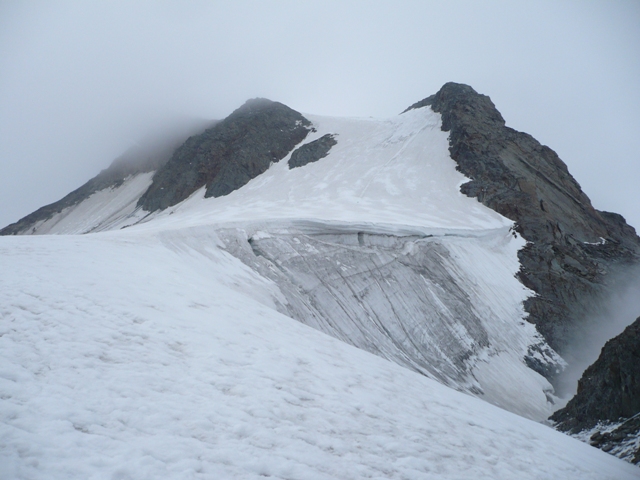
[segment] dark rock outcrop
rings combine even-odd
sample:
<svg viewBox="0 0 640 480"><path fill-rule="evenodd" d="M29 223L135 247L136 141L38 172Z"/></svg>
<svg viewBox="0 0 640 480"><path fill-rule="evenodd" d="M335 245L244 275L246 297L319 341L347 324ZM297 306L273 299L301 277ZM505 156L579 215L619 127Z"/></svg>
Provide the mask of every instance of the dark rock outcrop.
<svg viewBox="0 0 640 480"><path fill-rule="evenodd" d="M556 422L558 429L573 433L592 428L599 422L617 422L640 413L640 316L634 323L626 328L622 333L605 344L597 361L586 369L578 383L578 389L576 394L563 409L559 410L552 415L551 419Z"/></svg>
<svg viewBox="0 0 640 480"><path fill-rule="evenodd" d="M337 142L332 134L324 134L321 138L303 145L295 150L294 151L291 156L288 163L290 169L303 166L309 163L315 162L327 156L330 150Z"/></svg>
<svg viewBox="0 0 640 480"><path fill-rule="evenodd" d="M637 440L640 435L640 415L637 415L623 422L614 429L607 432L596 431L590 438L589 444L628 461L634 464L640 464L640 449L637 445Z"/></svg>
<svg viewBox="0 0 640 480"><path fill-rule="evenodd" d="M137 204L149 212L167 208L184 200L201 187L206 186L206 197L216 197L226 195L239 188L268 169L269 165L280 160L305 138L310 128L310 122L299 113L280 103L262 99L254 99L247 102L225 119L203 133L188 139L174 154L170 161L156 173L151 186Z"/></svg>
<svg viewBox="0 0 640 480"><path fill-rule="evenodd" d="M411 106L406 110L428 106L442 115L442 129L449 132L449 149L459 171L472 180L461 186L462 192L516 222L516 229L528 243L519 253L521 268L519 277L523 284L537 293L525 303L529 321L534 323L550 345L561 354L568 341L584 327L586 319L601 307L609 292L610 272L640 263L640 239L621 216L596 210L556 153L527 134L508 128L489 97L477 93L469 86L447 82L438 93ZM552 381L552 372L540 371Z"/></svg>
<svg viewBox="0 0 640 480"><path fill-rule="evenodd" d="M607 451L615 449L629 440L637 438L640 433L640 372L640 316L634 323L626 328L622 333L605 344L597 361L586 370L579 381L577 393L564 408L554 413L551 418L556 424L557 429L574 434L594 428L599 424L624 422L612 431L605 433L598 431L591 438L591 444ZM635 463L640 462L640 450L636 447L634 452L627 452Z"/></svg>

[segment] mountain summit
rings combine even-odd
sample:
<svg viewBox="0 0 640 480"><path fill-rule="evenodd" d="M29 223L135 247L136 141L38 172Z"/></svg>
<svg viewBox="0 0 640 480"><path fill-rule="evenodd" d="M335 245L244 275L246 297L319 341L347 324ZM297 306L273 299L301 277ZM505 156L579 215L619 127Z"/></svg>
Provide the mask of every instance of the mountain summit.
<svg viewBox="0 0 640 480"><path fill-rule="evenodd" d="M139 266L130 279L110 264L101 265L107 278L140 288L145 299L138 314L123 303L116 314L104 305L124 294L119 290L107 299L70 281L68 289L92 304L85 309L106 322L132 318L134 335L157 339L169 327L179 339L185 332L177 327L184 317L190 331L200 331L200 322L234 317L253 352L269 349L251 331L257 328L281 349L286 342L272 338L256 318L265 317L287 339L281 319L287 317L341 341L337 355L352 358L345 343L398 365L411 378L429 379L534 421L544 421L569 400L561 382L569 345L587 332L594 314L606 320L608 299L619 285L619 275L640 265L640 239L620 215L596 210L557 154L531 137L508 127L490 99L465 85L448 83L441 90L390 119L354 119L303 115L282 104L264 99L250 100L225 119L199 131L155 159L125 168L117 163L68 196L1 230L1 235L98 233L102 235L43 238L64 251L75 245L90 258L101 246ZM255 369L254 352L224 358L226 393L238 391L231 377L242 374L242 364ZM113 359L117 365L126 357L141 362L146 353L117 333L125 324L112 328L123 356ZM158 302L168 324L155 330L152 311L143 306ZM182 340L162 337L181 359L191 354ZM226 351L225 334L205 329L204 338ZM44 298L25 278L17 298ZM15 247L25 257L28 239L6 239L6 253ZM316 363L316 356L295 360L305 380L311 382L306 362ZM264 418L280 424L283 411L276 401ZM37 314L23 323L37 346ZM193 337L183 337L201 355L207 350ZM302 393L291 401L297 405L320 397ZM378 387L396 391L390 372ZM204 388L203 377L186 377L194 389ZM23 308L11 302L10 314L21 320ZM34 373L25 384L37 387L40 378ZM98 432L78 419L79 431ZM234 308L252 317L245 320L231 313ZM579 469L563 478L580 478L585 472ZM623 334L633 341L638 329L629 329ZM29 312L46 308L26 303ZM314 342L295 338L311 349ZM320 362L331 361L323 349ZM50 261L52 270L67 268ZM322 382L323 395L333 387ZM493 471L493 478L510 478ZM308 332L301 324L294 331Z"/></svg>
<svg viewBox="0 0 640 480"><path fill-rule="evenodd" d="M150 212L167 208L181 202L202 187L206 186L205 197L215 197L227 194L245 185L248 181L265 172L272 163L280 161L308 135L310 123L303 116L283 104L258 98L248 101L228 117L203 133L192 137L175 151L171 159L156 172L151 185L138 202L138 206Z"/></svg>

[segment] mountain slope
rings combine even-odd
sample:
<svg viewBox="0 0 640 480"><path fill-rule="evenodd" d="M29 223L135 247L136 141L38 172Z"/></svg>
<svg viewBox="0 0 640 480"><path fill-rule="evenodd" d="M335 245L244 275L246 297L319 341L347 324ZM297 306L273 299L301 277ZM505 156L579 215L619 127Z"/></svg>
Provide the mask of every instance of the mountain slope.
<svg viewBox="0 0 640 480"><path fill-rule="evenodd" d="M109 186L76 203L66 217L37 226L40 232L73 233L123 228L141 235L157 235L178 250L194 251L206 257L211 249L221 248L269 286L250 292L272 309L350 344L528 418L544 420L563 403L553 385L566 364L559 353L587 329L586 313L604 312L602 305L614 288L612 272L637 264L640 240L619 215L596 211L556 154L527 135L508 128L490 100L464 85L447 84L437 93L391 119L345 119L298 114L284 105L262 99L248 102L222 122L185 142L155 174L149 189L150 175L128 178L135 188L123 184L127 195ZM215 231L216 246L200 242L201 229ZM0 233L29 233L23 228Z"/></svg>
<svg viewBox="0 0 640 480"><path fill-rule="evenodd" d="M552 370L561 368L563 362L523 318L522 302L529 294L515 278L519 266L516 253L523 243L508 230L512 223L457 191L465 177L456 172L447 152L447 134L441 131L439 116L426 108L387 120L343 119L306 115L316 131L309 134L303 145L332 133L337 142L322 160L291 169L286 157L240 189L222 197L203 199L204 188L181 204L148 216L141 228L157 231L192 226L216 225L228 251L278 285L280 293L279 311L340 339L528 417L542 420L552 413L557 402L549 382L525 365L529 354Z"/></svg>
<svg viewBox="0 0 640 480"><path fill-rule="evenodd" d="M618 479L638 478L636 468L565 435L445 387L418 374L347 345L279 314L274 307L275 286L217 247L223 244L211 226L154 233L135 229L80 236L0 237L0 302L3 320L0 341L0 444L0 477L17 479L154 478L280 478L315 479L367 478Z"/></svg>
<svg viewBox="0 0 640 480"><path fill-rule="evenodd" d="M136 205L140 197L150 187L152 177L157 170L170 160L176 148L182 144L189 136L202 131L216 122L190 119L168 125L145 138L113 161L111 165L80 187L56 202L45 206L26 216L15 223L0 229L0 235L35 234L70 234L85 233L121 227L139 220L135 215Z"/></svg>
<svg viewBox="0 0 640 480"><path fill-rule="evenodd" d="M153 183L140 199L137 205L151 212L172 206L184 200L201 187L206 186L205 197L225 195L245 185L248 181L267 170L271 163L279 161L307 136L309 123L303 116L283 104L263 99L254 99L247 102L222 121L199 135L192 137L177 150L172 157L154 176Z"/></svg>
<svg viewBox="0 0 640 480"><path fill-rule="evenodd" d="M430 106L434 111L442 113L443 130L448 131L451 157L456 161L458 170L472 180L461 186L461 191L515 222L517 230L529 244L518 253L522 267L519 276L523 284L537 293L524 302L529 318L553 348L562 354L568 342L586 328L585 321L599 311L603 317L607 314L601 309L611 292L607 285L616 270L623 270L640 263L640 239L620 215L595 210L554 150L540 144L530 136L506 127L504 120L488 97L477 93L469 86L449 82L436 94L414 105L410 109ZM538 369L553 381L553 373Z"/></svg>

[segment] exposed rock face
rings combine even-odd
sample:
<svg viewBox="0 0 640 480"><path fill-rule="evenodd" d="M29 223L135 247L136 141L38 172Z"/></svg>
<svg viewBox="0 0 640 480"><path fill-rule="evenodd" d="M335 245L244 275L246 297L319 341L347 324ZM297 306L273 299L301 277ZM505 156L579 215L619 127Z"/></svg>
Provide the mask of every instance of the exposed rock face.
<svg viewBox="0 0 640 480"><path fill-rule="evenodd" d="M560 430L573 433L594 427L600 421L616 422L631 417L640 412L640 316L634 323L626 328L622 333L605 344L597 361L586 369L578 383L577 393L565 407L554 414L551 419L557 422Z"/></svg>
<svg viewBox="0 0 640 480"><path fill-rule="evenodd" d="M282 104L264 99L254 99L247 102L225 119L203 133L188 139L174 154L170 161L155 174L152 186L140 199L138 205L149 211L163 209L183 201L198 189L206 185L206 197L216 197L226 195L239 188L268 169L269 165L280 160L305 138L309 131L310 122L297 112Z"/></svg>
<svg viewBox="0 0 640 480"><path fill-rule="evenodd" d="M590 438L589 444L628 461L635 464L640 464L640 447L637 442L640 437L640 416L636 415L620 424L612 430L607 432L596 431Z"/></svg>
<svg viewBox="0 0 640 480"><path fill-rule="evenodd" d="M596 210L553 150L540 144L529 135L508 128L489 97L477 93L469 86L447 82L439 92L406 109L428 106L442 114L442 130L450 132L450 155L458 164L457 169L472 180L461 187L462 192L516 222L516 230L530 243L518 253L522 267L519 277L523 284L539 294L528 299L525 305L529 317L551 346L561 354L568 341L584 326L584 320L601 306L607 295L607 284L610 271L640 262L640 239L620 215ZM551 379L553 372L539 371Z"/></svg>
<svg viewBox="0 0 640 480"><path fill-rule="evenodd" d="M327 156L330 150L337 142L332 134L327 134L316 140L311 142L310 142L296 149L292 154L288 163L290 169L292 168L301 167L310 163L315 162Z"/></svg>
<svg viewBox="0 0 640 480"><path fill-rule="evenodd" d="M600 315L604 317L603 305L616 287L614 273L623 271L640 262L640 239L620 215L596 210L553 150L540 144L530 136L507 127L489 97L476 93L470 86L448 83L436 94L409 108L428 106L442 114L443 131L449 131L450 152L459 170L472 180L461 187L461 191L516 222L516 229L529 243L519 253L521 282L538 294L524 302L529 317L550 345L562 355L568 343L583 335L588 319ZM614 422L631 417L640 411L640 322L636 321L619 336L607 343L599 360L586 371L579 385L578 395L564 408L551 418L559 423L558 428L576 433L593 427L600 422ZM640 457L636 443L640 421L635 416L611 432L596 433L591 441L593 445L637 463ZM553 381L555 372L546 365L535 362L536 355L530 355L526 364Z"/></svg>
<svg viewBox="0 0 640 480"><path fill-rule="evenodd" d="M577 393L565 407L552 415L551 419L557 423L556 428L575 434L596 427L599 423L608 424L623 422L612 431L604 433L597 431L591 438L591 443L609 452L630 439L637 438L640 433L640 417L631 418L640 413L640 316L633 324L629 326L618 336L608 341L603 348L597 361L586 370L579 382ZM634 463L640 462L640 449L637 445L633 454Z"/></svg>

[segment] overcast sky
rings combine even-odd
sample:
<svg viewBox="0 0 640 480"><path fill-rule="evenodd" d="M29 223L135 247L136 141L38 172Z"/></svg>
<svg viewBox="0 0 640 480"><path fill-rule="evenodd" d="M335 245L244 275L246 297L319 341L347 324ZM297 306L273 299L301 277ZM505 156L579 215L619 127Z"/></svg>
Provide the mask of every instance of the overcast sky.
<svg viewBox="0 0 640 480"><path fill-rule="evenodd" d="M389 117L436 91L447 81L466 83L492 98L510 126L528 133L557 151L597 208L621 213L638 229L640 219L640 1L566 1L372 1L108 1L0 1L0 227L12 222L43 205L57 200L92 177L144 134L175 117L223 118L249 98L260 96L280 101L301 112L345 116Z"/></svg>

